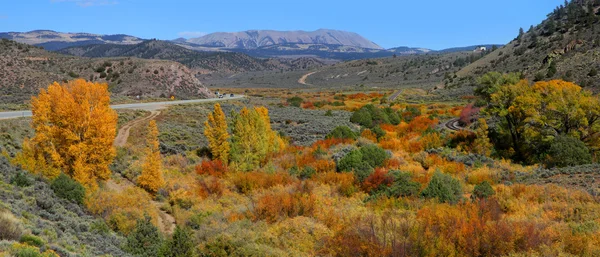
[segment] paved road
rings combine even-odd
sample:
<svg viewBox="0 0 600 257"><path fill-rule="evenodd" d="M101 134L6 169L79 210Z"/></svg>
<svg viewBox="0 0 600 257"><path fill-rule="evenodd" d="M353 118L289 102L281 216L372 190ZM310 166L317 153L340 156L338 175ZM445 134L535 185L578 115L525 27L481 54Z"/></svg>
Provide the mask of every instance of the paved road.
<svg viewBox="0 0 600 257"><path fill-rule="evenodd" d="M473 131L464 127L460 126L458 118L453 118L455 119L452 119L443 123L443 126L447 129L451 130L452 131L458 131L462 130Z"/></svg>
<svg viewBox="0 0 600 257"><path fill-rule="evenodd" d="M238 95L233 97L215 98L204 99L184 100L157 102L140 103L128 104L110 105L114 109L133 109L146 110L151 111L165 108L166 106L179 104L202 103L222 101L233 100L238 100L246 97L242 95ZM32 116L31 111L12 111L8 112L0 112L0 119L10 119L24 117L28 117Z"/></svg>
<svg viewBox="0 0 600 257"><path fill-rule="evenodd" d="M403 91L404 90L399 90L397 91L392 95L389 97L390 102L391 101L397 100L396 99Z"/></svg>

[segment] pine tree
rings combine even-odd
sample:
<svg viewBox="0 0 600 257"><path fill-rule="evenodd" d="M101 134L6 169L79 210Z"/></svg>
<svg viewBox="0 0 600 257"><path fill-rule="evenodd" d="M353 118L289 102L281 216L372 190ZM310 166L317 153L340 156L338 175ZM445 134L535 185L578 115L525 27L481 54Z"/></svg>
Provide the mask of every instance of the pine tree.
<svg viewBox="0 0 600 257"><path fill-rule="evenodd" d="M151 120L148 127L148 132L146 140L145 160L142 166L142 171L137 181L139 186L147 190L152 193L155 193L164 185L164 181L161 169L161 157L159 149L158 133L158 129L155 121Z"/></svg>
<svg viewBox="0 0 600 257"><path fill-rule="evenodd" d="M167 257L188 257L195 256L194 249L194 243L192 239L192 233L189 229L183 228L176 226L174 233L171 239L166 243L166 247L163 251L162 256Z"/></svg>
<svg viewBox="0 0 600 257"><path fill-rule="evenodd" d="M162 238L158 230L151 222L151 218L146 214L144 218L137 221L135 228L127 237L127 241L125 247L128 252L135 256L158 256L162 242Z"/></svg>
<svg viewBox="0 0 600 257"><path fill-rule="evenodd" d="M214 110L210 115L209 113L208 119L205 123L205 127L204 134L207 138L209 142L209 146L214 159L219 159L225 164L227 164L229 159L229 155L231 148L230 144L228 140L230 136L227 130L227 122L224 114L219 104L214 104Z"/></svg>

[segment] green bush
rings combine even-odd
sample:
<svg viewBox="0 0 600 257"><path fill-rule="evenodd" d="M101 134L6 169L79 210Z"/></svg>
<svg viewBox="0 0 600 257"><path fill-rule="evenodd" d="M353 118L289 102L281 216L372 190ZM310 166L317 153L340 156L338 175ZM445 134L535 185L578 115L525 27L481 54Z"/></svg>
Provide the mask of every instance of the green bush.
<svg viewBox="0 0 600 257"><path fill-rule="evenodd" d="M550 146L548 153L548 159L547 163L548 167L559 167L574 166L579 165L588 164L592 162L592 156L589 150L585 144L580 140L576 138L569 136L557 136L553 141Z"/></svg>
<svg viewBox="0 0 600 257"><path fill-rule="evenodd" d="M195 256L194 249L195 245L192 239L192 232L187 229L176 226L174 233L171 239L166 242L164 247L161 250L161 256L168 257L188 257Z"/></svg>
<svg viewBox="0 0 600 257"><path fill-rule="evenodd" d="M39 237L29 234L25 234L27 235L23 235L19 240L19 242L33 246L40 247L41 247L46 244L45 243L44 240Z"/></svg>
<svg viewBox="0 0 600 257"><path fill-rule="evenodd" d="M354 112L350 120L351 122L359 124L367 128L371 129L381 124L389 124L398 125L401 121L400 117L396 111L389 107L382 109L370 104L364 106L360 109Z"/></svg>
<svg viewBox="0 0 600 257"><path fill-rule="evenodd" d="M363 107L363 108L360 109L354 112L350 119L351 122L355 123L368 128L371 128L373 124L373 119L370 112L368 110Z"/></svg>
<svg viewBox="0 0 600 257"><path fill-rule="evenodd" d="M333 114L331 110L327 110L324 115L325 116L329 117L333 116Z"/></svg>
<svg viewBox="0 0 600 257"><path fill-rule="evenodd" d="M363 147L362 148L361 146L360 151L362 155L362 160L367 163L372 167L379 167L383 165L385 161L385 160L389 158L389 154L382 148L376 145L368 145Z"/></svg>
<svg viewBox="0 0 600 257"><path fill-rule="evenodd" d="M11 178L10 183L19 187L25 187L30 186L32 185L32 181L30 180L25 172L18 172L15 176Z"/></svg>
<svg viewBox="0 0 600 257"><path fill-rule="evenodd" d="M371 175L375 167L382 166L385 161L389 156L388 156L387 152L378 146L374 145L369 145L352 151L342 158L340 160L337 164L338 171L343 172L353 172L356 177L359 181L364 181L367 177Z"/></svg>
<svg viewBox="0 0 600 257"><path fill-rule="evenodd" d="M461 200L462 196L462 187L459 181L448 174L444 174L439 171L436 171L428 185L422 193L422 196L426 198L436 198L439 202L444 203L449 203L454 204Z"/></svg>
<svg viewBox="0 0 600 257"><path fill-rule="evenodd" d="M297 107L301 107L301 105L303 101L303 99L297 96L293 96L295 97L289 98L287 99L287 103L291 106Z"/></svg>
<svg viewBox="0 0 600 257"><path fill-rule="evenodd" d="M401 197L415 196L420 192L421 184L417 182L411 180L411 174L407 172L403 172L395 170L389 172L388 175L392 177L394 182L389 186L384 184L380 185L376 190L371 191L371 195L376 196L384 196L396 198Z"/></svg>
<svg viewBox="0 0 600 257"><path fill-rule="evenodd" d="M486 199L496 194L494 190L488 181L484 181L479 184L475 186L474 191L473 189L472 199Z"/></svg>
<svg viewBox="0 0 600 257"><path fill-rule="evenodd" d="M337 167L338 171L347 171L347 172L351 171L355 168L360 166L363 161L363 156L361 151L359 150L353 150L345 156L337 163Z"/></svg>
<svg viewBox="0 0 600 257"><path fill-rule="evenodd" d="M385 136L386 134L386 133L380 126L376 126L371 129L371 131L376 134L377 139L379 139Z"/></svg>
<svg viewBox="0 0 600 257"><path fill-rule="evenodd" d="M138 256L157 256L161 252L162 242L162 238L158 230L151 222L151 218L147 215L142 219L138 220L134 229L127 237L126 245L124 249L133 255Z"/></svg>
<svg viewBox="0 0 600 257"><path fill-rule="evenodd" d="M51 187L55 194L60 197L79 204L82 204L85 196L85 188L79 183L63 173L62 173L51 183Z"/></svg>
<svg viewBox="0 0 600 257"><path fill-rule="evenodd" d="M326 136L327 139L337 138L338 139L357 139L359 135L346 126L338 126L328 134Z"/></svg>

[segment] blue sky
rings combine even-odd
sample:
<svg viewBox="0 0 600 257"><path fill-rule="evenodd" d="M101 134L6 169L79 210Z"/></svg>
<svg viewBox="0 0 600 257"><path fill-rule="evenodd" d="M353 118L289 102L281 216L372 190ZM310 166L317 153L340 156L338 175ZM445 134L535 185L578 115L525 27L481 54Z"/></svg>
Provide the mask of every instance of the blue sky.
<svg viewBox="0 0 600 257"><path fill-rule="evenodd" d="M490 43L506 43L517 35L519 27L527 28L540 22L563 0L498 0L494 1L450 0L329 1L325 0L280 1L252 0L196 0L17 0L4 0L0 9L0 32L15 31L21 32L39 29L47 29L65 32L87 32L101 34L127 34L145 38L174 39L181 36L194 37L207 33L224 31L229 32L256 29L291 30L315 30L321 28L344 30L355 32L386 48L400 46L423 47L435 49Z"/></svg>

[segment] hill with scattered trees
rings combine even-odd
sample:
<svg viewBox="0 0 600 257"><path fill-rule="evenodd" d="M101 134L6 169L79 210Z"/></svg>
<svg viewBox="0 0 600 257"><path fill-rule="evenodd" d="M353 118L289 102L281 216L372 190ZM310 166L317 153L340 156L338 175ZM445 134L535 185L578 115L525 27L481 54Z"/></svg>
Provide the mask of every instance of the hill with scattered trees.
<svg viewBox="0 0 600 257"><path fill-rule="evenodd" d="M466 67L457 73L459 80L446 81L446 85L450 88L457 88L463 86L472 86L476 85L475 79L490 71L507 72L521 72L523 77L533 81L538 81L550 79L561 79L574 82L586 88L596 91L600 89L600 78L598 73L600 56L600 18L599 14L600 2L592 0L575 0L570 2L566 2L548 14L548 18L536 26L520 29L516 38L503 47L496 50L490 54Z"/></svg>
<svg viewBox="0 0 600 257"><path fill-rule="evenodd" d="M168 97L172 95L178 98L207 97L209 92L194 76L190 69L177 62L162 60L149 60L129 57L111 58L84 58L64 55L46 51L36 47L3 39L0 43L0 102L4 104L9 103L22 103L28 101L32 95L37 94L40 88L44 88L54 81L65 81L77 78L83 78L94 81L109 83L109 91L113 94L113 98L142 96L143 97Z"/></svg>

